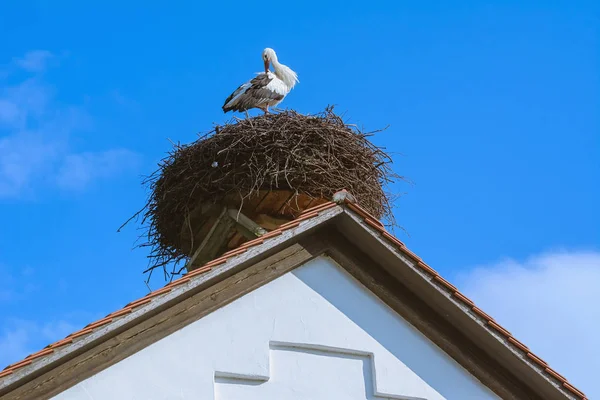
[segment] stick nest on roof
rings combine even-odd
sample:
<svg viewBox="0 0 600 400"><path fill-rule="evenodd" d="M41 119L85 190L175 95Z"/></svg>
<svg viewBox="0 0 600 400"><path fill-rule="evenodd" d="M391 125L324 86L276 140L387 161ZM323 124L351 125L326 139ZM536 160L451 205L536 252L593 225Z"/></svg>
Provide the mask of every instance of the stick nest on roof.
<svg viewBox="0 0 600 400"><path fill-rule="evenodd" d="M159 163L159 169L144 181L152 191L145 207L137 214L142 214L148 241L140 246L151 246L149 270L185 259L189 255L180 243L180 236L188 214L199 205L208 202L218 203L235 192L241 198L248 198L261 190L288 190L314 197L330 200L336 191L347 189L367 211L393 225L394 221L389 197L382 187L400 177L390 169L391 158L380 148L371 143L367 138L375 132L364 133L354 125L347 124L329 107L319 115L305 116L292 111L262 115L247 119L236 119L222 126L216 126L193 143L186 145L176 145L166 158Z"/></svg>

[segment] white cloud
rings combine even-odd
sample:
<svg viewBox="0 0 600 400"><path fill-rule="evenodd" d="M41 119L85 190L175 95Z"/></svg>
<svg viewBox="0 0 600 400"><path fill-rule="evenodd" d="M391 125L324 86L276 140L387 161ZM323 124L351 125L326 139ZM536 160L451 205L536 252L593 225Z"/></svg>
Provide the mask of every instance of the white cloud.
<svg viewBox="0 0 600 400"><path fill-rule="evenodd" d="M69 189L79 190L85 187L91 181L98 178L106 178L114 175L124 168L134 167L138 161L138 155L135 153L126 149L114 149L106 151L94 153L88 152L68 155L58 173L57 181L60 186Z"/></svg>
<svg viewBox="0 0 600 400"><path fill-rule="evenodd" d="M110 149L98 152L74 152L71 145L73 134L83 132L92 125L90 116L82 108L62 104L56 100L53 87L42 81L38 75L10 86L0 84L0 197L18 197L41 185L53 185L63 189L81 189L95 179L113 176L126 169L133 167L137 158L133 152L123 149ZM37 72L45 68L46 62L53 55L44 51L35 51L15 60L15 64L28 71Z"/></svg>
<svg viewBox="0 0 600 400"><path fill-rule="evenodd" d="M2 156L0 159L0 197L12 197L17 196L23 192L33 180L44 175L49 172L46 167L53 167L61 151L64 151L65 144L59 141L55 141L38 132L32 132L22 131L20 132L0 139L0 153Z"/></svg>
<svg viewBox="0 0 600 400"><path fill-rule="evenodd" d="M67 281L61 277L57 283L36 279L35 269L28 265L10 269L0 263L0 371L8 364L19 361L29 354L40 350L48 344L61 339L80 328L86 322L96 320L100 316L84 312L71 312L55 317L44 315L44 319L40 320L13 318L7 315L9 310L15 308L12 306L26 306L31 303L33 293L42 291L45 296L53 296L56 292L64 290Z"/></svg>
<svg viewBox="0 0 600 400"><path fill-rule="evenodd" d="M33 269L30 267L23 268L19 271L15 270L11 271L0 263L0 308L6 303L14 303L28 298L33 293L40 289L40 283L31 278L33 274Z"/></svg>
<svg viewBox="0 0 600 400"><path fill-rule="evenodd" d="M31 352L28 344L31 333L27 324L17 324L17 325L5 330L0 333L0 365L5 366L27 356Z"/></svg>
<svg viewBox="0 0 600 400"><path fill-rule="evenodd" d="M14 59L15 64L21 68L27 71L32 72L40 72L46 69L47 62L54 56L51 52L44 50L34 50L27 53L22 57Z"/></svg>
<svg viewBox="0 0 600 400"><path fill-rule="evenodd" d="M19 130L25 129L28 121L33 123L43 117L48 108L48 102L53 94L52 89L37 78L31 78L11 86L0 86L0 128Z"/></svg>
<svg viewBox="0 0 600 400"><path fill-rule="evenodd" d="M600 341L597 333L600 329L600 252L588 251L571 252L561 251L537 255L521 262L509 259L490 265L477 267L459 276L456 282L463 292L539 356L591 398L600 398L596 375L600 368Z"/></svg>

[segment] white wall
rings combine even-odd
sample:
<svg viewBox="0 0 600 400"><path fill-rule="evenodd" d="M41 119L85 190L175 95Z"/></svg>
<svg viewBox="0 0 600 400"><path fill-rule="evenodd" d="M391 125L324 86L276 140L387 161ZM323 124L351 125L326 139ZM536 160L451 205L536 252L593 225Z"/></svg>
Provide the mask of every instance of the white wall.
<svg viewBox="0 0 600 400"><path fill-rule="evenodd" d="M327 257L322 257L312 261L180 330L56 396L56 400L93 399L124 399L155 400L162 399L241 400L410 399L478 399L499 399L495 395Z"/></svg>

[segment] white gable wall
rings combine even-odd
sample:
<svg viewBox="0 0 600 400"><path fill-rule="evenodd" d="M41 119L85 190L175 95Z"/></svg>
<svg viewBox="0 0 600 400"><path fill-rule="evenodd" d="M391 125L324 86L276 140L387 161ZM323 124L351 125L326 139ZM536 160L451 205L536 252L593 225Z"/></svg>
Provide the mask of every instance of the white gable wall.
<svg viewBox="0 0 600 400"><path fill-rule="evenodd" d="M461 399L499 399L494 394L381 301L327 257L319 257L174 333L56 396L57 400L91 399L123 399L156 400L161 399L242 400L289 399L305 400L356 399Z"/></svg>

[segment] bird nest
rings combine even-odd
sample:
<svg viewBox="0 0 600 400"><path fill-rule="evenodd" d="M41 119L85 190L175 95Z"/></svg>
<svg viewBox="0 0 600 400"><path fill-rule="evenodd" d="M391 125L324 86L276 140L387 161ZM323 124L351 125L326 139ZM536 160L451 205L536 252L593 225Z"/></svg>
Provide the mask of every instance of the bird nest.
<svg viewBox="0 0 600 400"><path fill-rule="evenodd" d="M291 111L233 120L202 135L195 142L185 145L177 144L159 164L159 169L143 181L151 190L146 206L136 215L142 215L147 241L141 245L151 247L149 271L162 266L166 274L166 265L186 259L192 250L182 237L182 232L188 231L189 217L199 205L208 203L217 204L236 199L239 206L266 191L282 190L318 199L330 200L335 192L344 189L348 190L365 209L390 225L394 224L390 197L384 192L384 186L399 178L390 168L391 158L381 149L367 140L374 132L364 133L357 126L347 124L329 107L319 114L307 116Z"/></svg>

